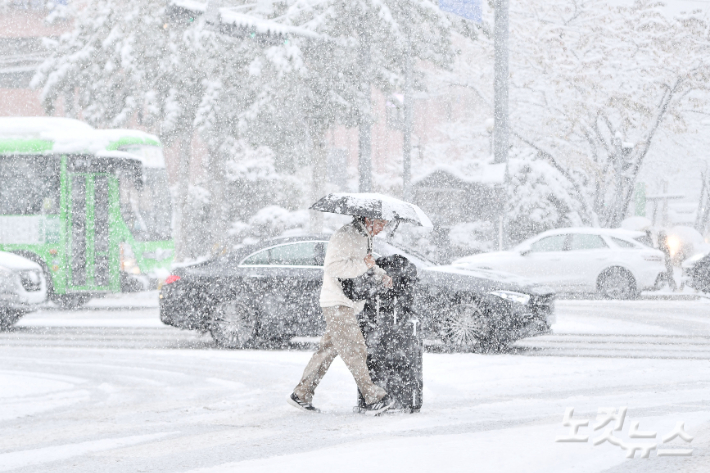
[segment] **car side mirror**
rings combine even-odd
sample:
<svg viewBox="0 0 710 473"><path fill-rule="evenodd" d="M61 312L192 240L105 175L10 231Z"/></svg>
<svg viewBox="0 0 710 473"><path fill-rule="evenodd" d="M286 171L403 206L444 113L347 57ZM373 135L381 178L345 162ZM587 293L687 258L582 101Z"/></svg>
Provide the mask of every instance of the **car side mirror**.
<svg viewBox="0 0 710 473"><path fill-rule="evenodd" d="M531 248L522 248L524 249L520 249L519 252L521 256L525 256L530 253L532 252Z"/></svg>

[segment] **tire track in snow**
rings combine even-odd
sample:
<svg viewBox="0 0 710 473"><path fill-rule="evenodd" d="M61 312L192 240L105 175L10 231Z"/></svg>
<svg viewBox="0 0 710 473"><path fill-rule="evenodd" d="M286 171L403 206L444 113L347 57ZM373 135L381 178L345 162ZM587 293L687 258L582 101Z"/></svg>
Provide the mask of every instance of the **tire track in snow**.
<svg viewBox="0 0 710 473"><path fill-rule="evenodd" d="M193 331L184 331L169 327L160 328L148 327L15 327L9 332L0 332L0 344L7 346L74 347L99 348L131 348L135 349L152 348L176 349L181 348L210 348L215 346L212 338Z"/></svg>
<svg viewBox="0 0 710 473"><path fill-rule="evenodd" d="M33 449L0 454L0 471L4 471L63 460L78 456L82 456L90 453L104 451L156 440L179 433L180 432L164 432L154 434L105 439Z"/></svg>

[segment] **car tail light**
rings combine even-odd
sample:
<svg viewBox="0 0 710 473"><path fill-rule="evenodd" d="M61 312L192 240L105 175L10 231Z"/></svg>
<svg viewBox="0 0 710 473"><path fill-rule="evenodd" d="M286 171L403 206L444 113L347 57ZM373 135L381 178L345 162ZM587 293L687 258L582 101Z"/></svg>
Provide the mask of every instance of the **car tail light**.
<svg viewBox="0 0 710 473"><path fill-rule="evenodd" d="M173 283L181 279L180 276L175 275L171 275L167 277L164 283L165 285Z"/></svg>
<svg viewBox="0 0 710 473"><path fill-rule="evenodd" d="M644 255L642 256L644 260L652 262L661 262L663 261L663 257L659 255Z"/></svg>

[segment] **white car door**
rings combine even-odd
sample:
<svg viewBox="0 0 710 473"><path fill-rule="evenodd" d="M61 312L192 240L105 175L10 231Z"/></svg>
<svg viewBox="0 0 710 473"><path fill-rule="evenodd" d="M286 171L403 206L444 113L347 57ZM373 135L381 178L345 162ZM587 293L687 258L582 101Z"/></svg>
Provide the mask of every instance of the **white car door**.
<svg viewBox="0 0 710 473"><path fill-rule="evenodd" d="M565 244L568 236L567 234L548 236L544 237L530 244L529 251L524 252L515 268L510 268L510 272L528 277L546 285L554 287L559 287L563 281L565 276Z"/></svg>
<svg viewBox="0 0 710 473"><path fill-rule="evenodd" d="M565 257L565 272L564 285L566 289L577 292L584 291L596 291L597 277L609 264L612 258L612 250L600 235L579 233L571 234L567 244L567 251Z"/></svg>

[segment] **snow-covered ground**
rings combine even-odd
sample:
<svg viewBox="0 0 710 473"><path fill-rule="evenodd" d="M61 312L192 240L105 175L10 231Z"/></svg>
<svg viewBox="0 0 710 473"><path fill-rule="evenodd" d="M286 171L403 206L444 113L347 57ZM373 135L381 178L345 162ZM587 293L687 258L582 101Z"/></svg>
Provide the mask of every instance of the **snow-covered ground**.
<svg viewBox="0 0 710 473"><path fill-rule="evenodd" d="M311 416L284 403L311 354L307 351L229 351L213 349L209 338L154 324L158 313L151 295L94 301L84 310L69 312L48 308L25 317L14 332L0 333L0 471L231 472L285 472L379 471L580 472L706 472L710 467L710 368L702 342L710 342L710 304L706 301L559 301L556 335L524 341L519 355L425 354L425 403L422 413L371 418L352 413L355 397L354 381L338 358L319 388L314 402L325 412ZM609 428L593 429L599 407L629 408L623 429L614 433L626 443L660 442L680 421L694 438L690 445L676 438L670 445L693 448L691 457L659 457L654 450L648 459L627 459L625 450L607 443L594 447L593 441ZM575 407L574 418L589 419L591 425L578 431L591 439L585 443L558 443L555 438L569 433L561 421L567 407ZM657 431L657 439L628 439L629 426L637 420L641 431ZM685 359L674 359L675 341L681 340ZM631 342L641 342L641 353L621 350Z"/></svg>

